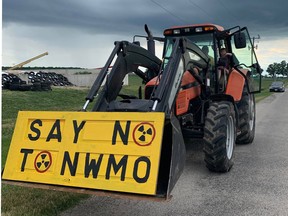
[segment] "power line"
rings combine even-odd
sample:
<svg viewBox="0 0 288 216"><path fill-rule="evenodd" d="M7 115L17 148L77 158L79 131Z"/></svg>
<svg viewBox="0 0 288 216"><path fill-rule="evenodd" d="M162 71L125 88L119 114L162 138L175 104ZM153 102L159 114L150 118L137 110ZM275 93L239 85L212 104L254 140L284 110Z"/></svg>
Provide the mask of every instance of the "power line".
<svg viewBox="0 0 288 216"><path fill-rule="evenodd" d="M190 4L191 4L195 7L202 11L204 13L209 17L212 18L213 21L215 19L210 15L212 14L210 14L205 10L194 2L193 2L190 0L188 0Z"/></svg>
<svg viewBox="0 0 288 216"><path fill-rule="evenodd" d="M235 14L236 14L238 13L232 14L231 12L227 7L221 0L217 0L219 3L220 1L220 3L225 10L225 12L229 14L229 16L233 18L234 21L239 22L237 21L240 21L235 18Z"/></svg>
<svg viewBox="0 0 288 216"><path fill-rule="evenodd" d="M174 17L182 22L187 22L187 21L176 15L167 9L157 2L153 0L149 0L152 2L168 13Z"/></svg>

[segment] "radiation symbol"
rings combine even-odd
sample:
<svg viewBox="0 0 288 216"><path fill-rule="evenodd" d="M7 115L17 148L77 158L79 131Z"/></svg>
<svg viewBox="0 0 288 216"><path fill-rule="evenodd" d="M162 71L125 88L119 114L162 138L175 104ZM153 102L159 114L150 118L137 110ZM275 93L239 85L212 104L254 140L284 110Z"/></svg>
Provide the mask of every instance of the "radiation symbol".
<svg viewBox="0 0 288 216"><path fill-rule="evenodd" d="M155 137L156 132L154 126L151 124L147 122L143 122L139 124L134 128L133 135L133 139L136 144L142 146L147 146L151 144Z"/></svg>
<svg viewBox="0 0 288 216"><path fill-rule="evenodd" d="M34 162L34 166L37 172L42 173L46 172L50 167L52 163L52 157L50 152L46 151L43 151L39 153L36 157Z"/></svg>

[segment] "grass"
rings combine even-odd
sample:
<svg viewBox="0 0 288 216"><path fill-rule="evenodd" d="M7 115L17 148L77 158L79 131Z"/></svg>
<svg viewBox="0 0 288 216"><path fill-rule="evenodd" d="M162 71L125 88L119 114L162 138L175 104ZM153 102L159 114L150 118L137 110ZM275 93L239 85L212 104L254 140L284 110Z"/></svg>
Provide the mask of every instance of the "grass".
<svg viewBox="0 0 288 216"><path fill-rule="evenodd" d="M120 93L131 95L138 97L139 97L138 89L140 85L142 89L142 99L144 95L143 94L145 85L142 83L142 79L141 79L136 75L129 75L129 85L122 88Z"/></svg>
<svg viewBox="0 0 288 216"><path fill-rule="evenodd" d="M18 111L21 110L43 110L58 111L56 110L71 111L80 110L85 101L84 99L89 90L53 88L53 91L47 92L26 92L3 90L2 93L2 165L4 167ZM79 201L89 197L88 195L76 194L65 192L28 188L2 184L2 215L57 215L61 212L77 204ZM136 86L142 85L141 81L135 76L130 76L129 81L130 85L123 88L123 93L138 95L138 89ZM256 102L270 95L269 86L273 80L271 79L263 79L262 86L262 93L256 95Z"/></svg>
<svg viewBox="0 0 288 216"><path fill-rule="evenodd" d="M41 215L52 216L59 215L63 211L77 204L81 200L85 198L90 197L88 195L78 194L48 190L37 189L31 188L27 188L2 184L2 204L1 215L5 216L6 215L20 216L29 215Z"/></svg>

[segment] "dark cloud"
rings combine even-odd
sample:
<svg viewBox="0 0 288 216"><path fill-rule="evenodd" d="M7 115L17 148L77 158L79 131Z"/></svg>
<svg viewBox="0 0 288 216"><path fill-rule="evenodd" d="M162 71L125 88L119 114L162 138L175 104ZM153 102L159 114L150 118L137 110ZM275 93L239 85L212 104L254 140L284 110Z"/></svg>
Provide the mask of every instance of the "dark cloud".
<svg viewBox="0 0 288 216"><path fill-rule="evenodd" d="M61 0L49 0L44 1L34 0L3 0L3 23L4 27L12 23L18 23L24 25L66 27L102 34L122 34L135 33L143 29L143 24L148 23L159 34L164 29L172 25L178 25L208 22L216 23L228 28L237 25L249 27L250 31L257 33L261 33L267 36L284 34L288 32L288 24L286 20L286 10L288 2L283 0L265 1L259 1L243 0L239 1L223 0L185 0L181 1L163 0L130 1L126 0L117 1L109 0L99 0L95 1L89 0L78 1L74 0L69 1Z"/></svg>
<svg viewBox="0 0 288 216"><path fill-rule="evenodd" d="M120 3L109 1L75 1L65 1L61 0L57 1L53 0L49 1L25 0L26 1L18 0L3 0L3 24L6 26L12 23L18 23L22 25L39 26L51 26L58 27L73 28L90 32L102 34L125 34L125 33L138 28L140 23L142 28L144 20L149 22L149 17L153 19L153 14L148 14L137 7L139 9L131 11L130 8L136 6L124 1Z"/></svg>

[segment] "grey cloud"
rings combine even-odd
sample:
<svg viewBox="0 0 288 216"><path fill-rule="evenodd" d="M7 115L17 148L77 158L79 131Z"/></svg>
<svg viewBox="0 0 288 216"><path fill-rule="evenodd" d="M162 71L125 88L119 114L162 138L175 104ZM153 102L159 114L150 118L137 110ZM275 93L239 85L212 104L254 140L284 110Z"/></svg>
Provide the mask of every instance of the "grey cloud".
<svg viewBox="0 0 288 216"><path fill-rule="evenodd" d="M102 1L92 2L89 6L85 0L83 5L77 1L42 1L28 0L24 1L18 0L3 0L3 21L4 27L12 23L18 23L23 25L40 26L70 27L95 33L104 34L106 33L111 34L125 34L129 30L138 29L140 23L142 28L144 21L148 21L152 18L154 23L153 15L145 12L141 12L140 8L137 5L137 10L130 10L133 6L122 0L120 4L116 2Z"/></svg>
<svg viewBox="0 0 288 216"><path fill-rule="evenodd" d="M258 1L244 0L240 1L222 0L184 0L175 2L171 0L150 0L142 1L138 0L134 1L123 0L119 1L112 0L104 1L99 0L95 1L88 0L78 1L51 0L47 1L31 0L3 0L3 25L4 27L10 23L19 23L23 25L48 26L52 26L59 27L63 26L100 34L127 34L136 33L143 29L143 24L148 23L158 34L162 33L163 29L173 25L178 25L208 22L219 24L225 27L232 27L236 25L244 26L248 26L253 33L262 33L268 36L272 33L276 35L288 32L286 9L288 5L287 1L283 0L265 1Z"/></svg>

